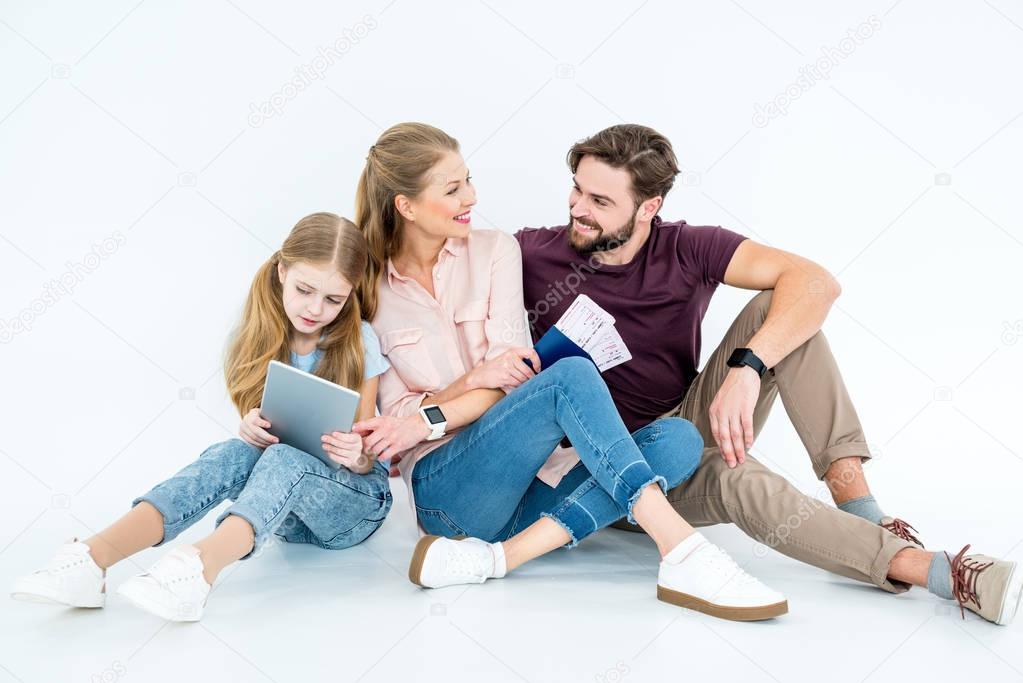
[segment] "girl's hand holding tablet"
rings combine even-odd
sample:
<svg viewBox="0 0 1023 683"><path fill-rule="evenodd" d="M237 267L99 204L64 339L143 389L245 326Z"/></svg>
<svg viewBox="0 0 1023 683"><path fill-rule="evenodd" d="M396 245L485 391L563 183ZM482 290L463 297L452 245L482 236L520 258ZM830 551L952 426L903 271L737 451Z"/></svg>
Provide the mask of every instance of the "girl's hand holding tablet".
<svg viewBox="0 0 1023 683"><path fill-rule="evenodd" d="M271 427L270 422L262 418L258 408L253 408L245 414L240 424L239 435L246 442L258 448L264 449L271 445L279 442L278 438L265 430Z"/></svg>

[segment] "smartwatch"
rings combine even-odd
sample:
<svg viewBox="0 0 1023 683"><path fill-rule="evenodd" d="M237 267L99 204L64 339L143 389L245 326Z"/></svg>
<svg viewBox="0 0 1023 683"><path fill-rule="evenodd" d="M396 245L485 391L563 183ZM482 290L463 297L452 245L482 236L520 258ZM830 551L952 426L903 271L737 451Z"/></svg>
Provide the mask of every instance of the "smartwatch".
<svg viewBox="0 0 1023 683"><path fill-rule="evenodd" d="M426 441L431 441L444 437L447 421L440 407L436 405L431 405L420 408L419 413L423 419L430 428L431 432L427 437Z"/></svg>
<svg viewBox="0 0 1023 683"><path fill-rule="evenodd" d="M740 367L747 366L753 368L762 379L767 370L765 364L748 348L736 348L726 363L730 367Z"/></svg>

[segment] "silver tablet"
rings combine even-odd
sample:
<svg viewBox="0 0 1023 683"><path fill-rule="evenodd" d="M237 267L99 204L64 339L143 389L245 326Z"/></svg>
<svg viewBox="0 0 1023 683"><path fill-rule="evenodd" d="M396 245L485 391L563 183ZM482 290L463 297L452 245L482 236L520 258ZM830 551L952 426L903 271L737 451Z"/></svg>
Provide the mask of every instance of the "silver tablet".
<svg viewBox="0 0 1023 683"><path fill-rule="evenodd" d="M269 432L279 438L281 442L315 456L333 469L339 469L341 465L332 460L322 447L321 436L335 431L349 432L355 420L360 400L359 393L278 361L270 361L265 383L260 413L271 425Z"/></svg>

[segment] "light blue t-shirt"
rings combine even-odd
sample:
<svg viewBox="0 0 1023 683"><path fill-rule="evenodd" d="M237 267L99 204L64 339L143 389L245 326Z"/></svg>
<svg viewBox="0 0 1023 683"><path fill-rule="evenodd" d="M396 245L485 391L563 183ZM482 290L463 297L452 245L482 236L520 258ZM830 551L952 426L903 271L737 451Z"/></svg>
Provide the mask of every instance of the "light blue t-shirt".
<svg viewBox="0 0 1023 683"><path fill-rule="evenodd" d="M384 373L391 366L381 352L379 341L370 324L365 321L361 321L361 330L364 349L364 360L365 368L364 379L367 380ZM323 354L322 350L318 348L308 354L301 355L291 352L291 365L306 372L313 373Z"/></svg>

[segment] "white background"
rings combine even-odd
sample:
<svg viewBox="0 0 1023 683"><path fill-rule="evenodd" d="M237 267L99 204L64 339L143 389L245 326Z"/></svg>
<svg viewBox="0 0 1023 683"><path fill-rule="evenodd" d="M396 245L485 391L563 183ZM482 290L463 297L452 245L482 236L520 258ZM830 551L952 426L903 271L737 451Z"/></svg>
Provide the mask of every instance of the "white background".
<svg viewBox="0 0 1023 683"><path fill-rule="evenodd" d="M1018 436L1023 327L1018 264L1023 256L1019 161L1023 147L1023 9L1013 2L871 1L830 8L809 2L415 2L132 1L0 3L0 379L0 580L5 584L42 563L70 535L87 536L125 511L131 499L237 429L219 372L223 349L253 273L301 216L322 209L351 216L355 184L367 149L384 127L406 119L435 123L460 139L479 192L475 226L507 229L564 223L570 179L563 158L573 141L620 121L645 123L668 135L686 171L661 213L667 219L721 225L820 262L838 276L844 291L824 326L876 455L867 472L881 506L916 525L929 547L956 551L966 542L989 554L1023 560L1019 486L1023 465ZM423 592L403 578L415 532L399 482L392 517L368 543L344 552L278 546L224 574L199 625L166 625L112 598L104 612L78 612L7 602L0 611L0 681L139 680L598 680L893 680L929 672L939 679L1023 677L1021 626L997 629L918 590L897 598L768 553L731 527L707 532L757 575L789 596L792 613L772 624L738 625L681 612L653 599L657 552L646 538L608 530L572 552L555 552L500 583ZM779 402L753 452L811 494L824 495ZM274 114L256 122L252 107L277 97L299 69L315 67L319 49L356 35L310 86L285 98ZM751 293L722 287L703 327L705 358ZM832 62L831 77L789 89L810 66L873 16L877 29ZM164 552L156 548L110 571L111 589ZM785 113L755 126L754 112L791 91ZM212 528L212 515L178 541L196 540Z"/></svg>

